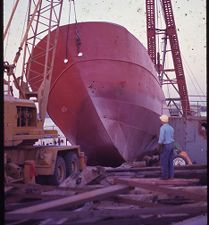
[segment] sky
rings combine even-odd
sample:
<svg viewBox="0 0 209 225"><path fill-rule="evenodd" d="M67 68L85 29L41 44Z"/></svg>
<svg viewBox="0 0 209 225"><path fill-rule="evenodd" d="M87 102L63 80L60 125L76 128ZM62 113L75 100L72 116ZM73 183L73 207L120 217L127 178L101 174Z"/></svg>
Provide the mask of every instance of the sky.
<svg viewBox="0 0 209 225"><path fill-rule="evenodd" d="M179 43L184 70L188 93L190 95L206 95L207 86L206 85L206 0L172 0L172 5ZM76 16L78 22L93 21L101 21L112 22L123 26L131 33L147 48L146 37L146 27L145 0L75 0ZM10 62L13 60L22 39L27 4L28 0L20 0L18 7L7 37L4 43L4 60ZM16 0L4 0L4 30L11 14L11 10ZM67 24L69 21L69 0L64 0L64 6L61 21L61 25ZM17 65L16 72L21 71L21 58ZM71 14L70 21L71 23L75 22L73 12L71 8Z"/></svg>

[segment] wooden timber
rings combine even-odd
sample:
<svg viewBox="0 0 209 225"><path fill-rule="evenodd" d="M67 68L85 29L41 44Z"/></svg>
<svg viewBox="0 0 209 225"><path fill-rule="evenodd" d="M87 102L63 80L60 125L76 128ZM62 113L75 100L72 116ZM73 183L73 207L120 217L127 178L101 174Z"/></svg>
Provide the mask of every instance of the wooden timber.
<svg viewBox="0 0 209 225"><path fill-rule="evenodd" d="M186 214L194 216L194 215L203 214L207 212L207 204L205 203L197 203L193 204L187 204L179 206L165 206L153 208L132 208L131 210L127 210L127 208L121 209L102 209L82 211L77 211L69 212L68 210L64 211L44 211L46 212L40 211L35 212L32 214L24 214L24 218L27 219L35 218L38 219L54 218L55 219L67 218L71 221L77 221L83 218L97 218L103 219L112 217L113 218L123 218L138 217L142 215L153 215L176 214ZM19 213L15 214L6 213L5 218L7 220L14 220L23 219L23 215Z"/></svg>
<svg viewBox="0 0 209 225"><path fill-rule="evenodd" d="M130 172L147 171L160 171L161 169L161 167L159 166L154 166L150 167L142 167L134 168L136 167L132 168L133 167L127 168L118 167L116 168L107 168L106 167L105 172L109 173L114 172ZM201 169L199 170L204 170L206 169L207 171L207 165L197 165L193 164L195 165L178 166L175 166L175 171L179 171L186 170L191 171L191 170L193 171L197 170Z"/></svg>
<svg viewBox="0 0 209 225"><path fill-rule="evenodd" d="M174 225L206 225L208 224L207 215L202 215L194 217L187 219L186 219L182 221L171 224Z"/></svg>
<svg viewBox="0 0 209 225"><path fill-rule="evenodd" d="M118 184L120 185L115 185L99 189L100 190L95 190L87 192L72 196L58 199L56 200L33 206L15 210L8 213L11 214L21 214L33 213L39 211L52 209L57 208L61 208L65 207L74 206L79 203L79 204L84 203L88 201L91 201L109 197L109 196L121 193L126 192L129 190L129 186L125 185L122 185Z"/></svg>
<svg viewBox="0 0 209 225"><path fill-rule="evenodd" d="M54 224L71 225L131 225L145 224L154 225L158 224L171 225L180 225L179 221L186 222L181 225L187 225L190 218L196 221L203 221L207 215L207 185L203 185L199 181L199 174L207 175L205 167L187 167L183 169L176 169L175 174L184 174L183 178L176 178L172 180L159 180L160 168L156 170L145 168L132 168L137 170L129 170L129 168L123 168L125 172L105 172L106 177L102 180L96 181L94 185L82 185L82 187L57 187L32 184L31 185L14 183L10 184L13 189L5 189L5 201L6 205L5 210L5 225L26 224L35 225L39 224L50 225ZM184 178L189 177L194 174L193 179ZM152 178L142 178L149 175ZM157 178L153 176L157 174Z"/></svg>
<svg viewBox="0 0 209 225"><path fill-rule="evenodd" d="M178 183L174 181L176 180L175 179L171 180L161 180L154 182L149 182L148 180L139 178L138 179L134 179L116 178L115 181L117 183L129 185L131 186L143 188L151 191L169 194L169 195L174 197L176 196L180 196L194 200L199 201L204 201L208 198L207 197L204 193L196 193L188 191L182 190L179 192L173 190L167 187L161 185L169 184L173 183L175 185Z"/></svg>

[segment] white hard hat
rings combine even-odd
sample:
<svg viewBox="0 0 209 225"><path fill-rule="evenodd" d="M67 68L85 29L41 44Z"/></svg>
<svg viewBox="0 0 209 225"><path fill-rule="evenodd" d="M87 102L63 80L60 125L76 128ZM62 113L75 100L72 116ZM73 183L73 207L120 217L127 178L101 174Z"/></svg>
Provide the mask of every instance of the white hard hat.
<svg viewBox="0 0 209 225"><path fill-rule="evenodd" d="M160 120L165 123L168 123L169 119L170 118L166 115L164 114L160 116Z"/></svg>

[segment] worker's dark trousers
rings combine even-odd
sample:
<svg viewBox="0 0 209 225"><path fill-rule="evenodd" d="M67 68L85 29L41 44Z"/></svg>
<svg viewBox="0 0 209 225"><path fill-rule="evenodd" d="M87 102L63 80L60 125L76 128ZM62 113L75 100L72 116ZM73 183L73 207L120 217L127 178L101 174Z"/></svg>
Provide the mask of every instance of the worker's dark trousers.
<svg viewBox="0 0 209 225"><path fill-rule="evenodd" d="M174 176L174 168L173 164L174 152L174 143L170 143L172 144L164 144L163 147L162 151L160 155L160 159L162 171L162 178L166 178L165 179L169 178L173 178Z"/></svg>

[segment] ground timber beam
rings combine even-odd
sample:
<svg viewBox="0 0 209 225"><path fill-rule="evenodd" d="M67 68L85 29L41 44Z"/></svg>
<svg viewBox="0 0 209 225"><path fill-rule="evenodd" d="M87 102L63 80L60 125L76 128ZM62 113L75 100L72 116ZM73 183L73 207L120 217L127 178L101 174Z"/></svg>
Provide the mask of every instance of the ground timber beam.
<svg viewBox="0 0 209 225"><path fill-rule="evenodd" d="M131 168L119 168L121 167L115 168L109 168L105 169L105 172L109 173L114 172L132 172L149 171L161 171L161 167L157 166L153 166L151 167L147 167ZM188 165L184 166L179 166L175 167L175 171L179 171L186 170L188 171L199 170L197 169L202 170L207 170L207 165Z"/></svg>
<svg viewBox="0 0 209 225"><path fill-rule="evenodd" d="M161 207L151 208L131 208L131 210L127 210L127 208L119 209L103 209L80 211L68 211L70 210L62 211L38 211L32 214L24 214L24 219L38 219L36 220L51 218L58 219L67 218L71 221L77 221L81 220L85 218L98 218L102 219L109 218L119 218L138 217L144 215L155 215L178 214L187 214L191 216L196 216L202 214L207 213L207 203L194 203L192 204L188 204L173 206L166 205ZM5 221L11 221L23 219L23 214L13 214L5 213Z"/></svg>
<svg viewBox="0 0 209 225"><path fill-rule="evenodd" d="M88 201L98 200L102 199L118 194L126 192L130 189L128 185L124 185L118 184L120 185L116 185L110 186L96 190L86 192L76 195L68 197L66 197L51 201L43 203L28 207L19 209L9 212L7 213L10 214L22 214L33 213L38 211L47 210L51 209L68 207L73 206L84 203Z"/></svg>
<svg viewBox="0 0 209 225"><path fill-rule="evenodd" d="M171 224L174 225L207 225L207 214L203 214L205 215L201 215L187 219L176 223Z"/></svg>
<svg viewBox="0 0 209 225"><path fill-rule="evenodd" d="M118 178L116 178L114 179L115 183L124 184L145 189L156 192L160 193L167 194L173 197L179 196L197 201L206 201L207 197L208 196L204 194L206 193L195 193L190 191L182 190L178 192L168 187L165 187L165 185L168 185L174 183L175 185L179 185L178 184L175 180L176 179L170 180L162 180L158 182L149 182L149 179L143 179L137 178L139 179Z"/></svg>

